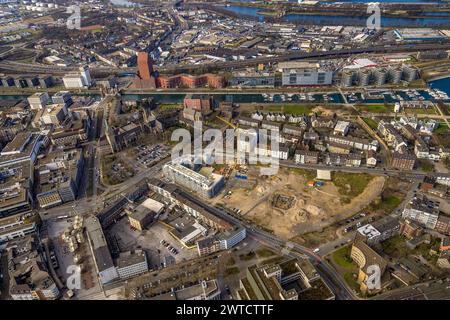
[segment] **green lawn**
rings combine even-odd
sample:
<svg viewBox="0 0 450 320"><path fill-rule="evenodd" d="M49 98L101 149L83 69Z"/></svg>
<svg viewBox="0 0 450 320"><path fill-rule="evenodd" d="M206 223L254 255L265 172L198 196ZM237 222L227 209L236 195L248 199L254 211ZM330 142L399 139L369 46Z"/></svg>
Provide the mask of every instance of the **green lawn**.
<svg viewBox="0 0 450 320"><path fill-rule="evenodd" d="M430 255L430 248L438 252L440 244L440 239L436 237L431 239L431 244L423 243L416 247L415 249L411 250L406 247L406 243L407 239L401 235L397 235L385 241L381 242L381 245L384 253L394 258L398 259L412 255L421 255L432 264L436 263L437 257L436 255Z"/></svg>
<svg viewBox="0 0 450 320"><path fill-rule="evenodd" d="M402 198L400 198L390 193L393 193L393 191L389 189L386 189L383 193L380 200L376 200L369 205L369 209L372 210L382 210L388 213L392 212L395 208L399 206L402 201Z"/></svg>
<svg viewBox="0 0 450 320"><path fill-rule="evenodd" d="M99 27L100 28L91 29L90 32L93 33L98 33L103 31L103 28Z"/></svg>
<svg viewBox="0 0 450 320"><path fill-rule="evenodd" d="M267 106L264 106L264 111L273 112L281 112L282 110L282 106L280 105L271 105Z"/></svg>
<svg viewBox="0 0 450 320"><path fill-rule="evenodd" d="M430 160L422 159L418 159L419 168L425 172L432 172L434 169L434 164Z"/></svg>
<svg viewBox="0 0 450 320"><path fill-rule="evenodd" d="M284 113L295 114L309 114L311 111L311 107L306 105L298 104L287 104L289 105L284 105L283 109Z"/></svg>
<svg viewBox="0 0 450 320"><path fill-rule="evenodd" d="M365 104L363 105L359 105L358 107L363 111L365 111L375 113L387 113L392 111L394 106L382 104Z"/></svg>
<svg viewBox="0 0 450 320"><path fill-rule="evenodd" d="M258 250L257 249L256 253L258 257L265 258L270 257L275 255L276 254L272 251L266 248L262 248Z"/></svg>
<svg viewBox="0 0 450 320"><path fill-rule="evenodd" d="M450 147L450 130L446 124L444 123L440 123L439 127L433 132L439 143L441 145L444 147Z"/></svg>
<svg viewBox="0 0 450 320"><path fill-rule="evenodd" d="M340 172L332 172L332 180L334 184L338 189L340 194L347 198L347 199L351 199L357 196L362 193L367 186L369 182L373 179L373 176L366 174L359 174Z"/></svg>
<svg viewBox="0 0 450 320"><path fill-rule="evenodd" d="M447 123L440 123L438 128L435 131L434 129L434 134L440 135L441 134L450 133L450 131L447 125L445 124Z"/></svg>
<svg viewBox="0 0 450 320"><path fill-rule="evenodd" d="M399 205L400 205L401 201L401 199L395 196L391 195L390 195L383 199L381 203L382 204L382 208L386 210L387 211L391 211Z"/></svg>
<svg viewBox="0 0 450 320"><path fill-rule="evenodd" d="M289 168L289 170L293 172L304 176L309 180L314 180L316 177L316 171L312 170L303 169L299 168Z"/></svg>
<svg viewBox="0 0 450 320"><path fill-rule="evenodd" d="M351 248L350 246L345 246L333 252L332 257L334 263L339 266L346 269L352 269L357 268L357 266L353 261L350 256L350 252Z"/></svg>
<svg viewBox="0 0 450 320"><path fill-rule="evenodd" d="M232 268L227 268L225 272L225 276L229 276L239 274L240 271L238 267L230 267Z"/></svg>
<svg viewBox="0 0 450 320"><path fill-rule="evenodd" d="M428 109L422 108L405 108L404 111L405 113L414 114L436 114L436 112L434 108L426 108Z"/></svg>
<svg viewBox="0 0 450 320"><path fill-rule="evenodd" d="M345 280L349 287L357 292L361 291L360 290L360 284L358 284L356 278L356 274L355 274L351 272L347 272L343 274L344 280Z"/></svg>
<svg viewBox="0 0 450 320"><path fill-rule="evenodd" d="M302 104L297 104L293 103L289 104L283 104L279 103L281 104L271 104L263 107L263 110L269 112L282 112L288 114L309 114L311 111L312 107L308 105Z"/></svg>
<svg viewBox="0 0 450 320"><path fill-rule="evenodd" d="M376 130L378 126L378 125L377 121L374 120L370 118L366 118L362 119L367 123L367 125L374 130Z"/></svg>
<svg viewBox="0 0 450 320"><path fill-rule="evenodd" d="M178 104L162 104L159 106L159 110L163 111L166 110L178 109L182 109L182 105Z"/></svg>
<svg viewBox="0 0 450 320"><path fill-rule="evenodd" d="M390 238L385 241L381 242L381 245L384 253L390 256L397 258L405 257L407 255L408 251L408 250L405 243L406 239L402 236L401 235L397 235Z"/></svg>

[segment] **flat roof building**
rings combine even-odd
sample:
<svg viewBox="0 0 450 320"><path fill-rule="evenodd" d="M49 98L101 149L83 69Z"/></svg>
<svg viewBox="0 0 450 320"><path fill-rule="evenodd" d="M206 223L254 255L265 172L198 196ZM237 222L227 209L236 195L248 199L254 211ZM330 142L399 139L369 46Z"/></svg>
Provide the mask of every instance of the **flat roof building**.
<svg viewBox="0 0 450 320"><path fill-rule="evenodd" d="M308 86L331 85L333 76L333 71L322 68L319 63L299 61L293 62L282 62L278 64L278 69L282 69L282 86Z"/></svg>
<svg viewBox="0 0 450 320"><path fill-rule="evenodd" d="M203 281L199 284L192 285L169 293L158 295L149 300L216 300L220 299L221 292L216 280L212 278L211 280Z"/></svg>
<svg viewBox="0 0 450 320"><path fill-rule="evenodd" d="M162 212L164 208L164 204L150 198L148 198L142 203L135 207L131 209L126 209L127 214L129 219L130 225L136 229L141 231L149 224L155 220L158 215Z"/></svg>
<svg viewBox="0 0 450 320"><path fill-rule="evenodd" d="M48 103L50 99L48 93L46 92L37 92L35 93L29 97L27 99L31 109L41 109Z"/></svg>
<svg viewBox="0 0 450 320"><path fill-rule="evenodd" d="M207 177L184 166L180 164L166 164L163 168L163 172L168 178L176 183L181 185L205 197L210 198L216 195L224 185L224 180L223 176L213 173L208 177Z"/></svg>
<svg viewBox="0 0 450 320"><path fill-rule="evenodd" d="M117 266L117 270L118 274L121 279L127 279L138 275L148 271L148 266L147 257L145 251L141 250L135 250L137 251L122 252L116 262Z"/></svg>
<svg viewBox="0 0 450 320"><path fill-rule="evenodd" d="M17 164L22 162L26 162L34 164L35 160L40 149L42 145L43 136L42 135L29 132L21 132L16 135L14 139L5 146L0 153L0 167L5 167L11 165Z"/></svg>
<svg viewBox="0 0 450 320"><path fill-rule="evenodd" d="M108 283L118 278L119 275L114 265L102 228L100 223L98 219L94 216L90 216L85 219L86 234L88 238L91 251L94 261L99 281L103 285Z"/></svg>

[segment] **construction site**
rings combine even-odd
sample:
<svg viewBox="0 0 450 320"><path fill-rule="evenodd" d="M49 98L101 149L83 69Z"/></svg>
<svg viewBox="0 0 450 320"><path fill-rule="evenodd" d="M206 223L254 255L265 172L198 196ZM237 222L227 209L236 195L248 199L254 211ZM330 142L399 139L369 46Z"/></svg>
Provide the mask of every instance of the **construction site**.
<svg viewBox="0 0 450 320"><path fill-rule="evenodd" d="M332 181L322 181L315 179L315 171L304 171L284 168L280 168L278 174L273 176L260 176L258 166L252 166L247 169L244 178L241 173L235 175L231 174L224 192L213 200L213 204L223 206L247 219L271 229L277 235L288 239L300 234L317 231L330 225L335 222L348 218L365 208L382 193L385 182L385 177L369 177L361 183L360 190L351 190L351 185L342 182L342 176L349 180L356 178L352 174L343 174L335 175L336 184Z"/></svg>

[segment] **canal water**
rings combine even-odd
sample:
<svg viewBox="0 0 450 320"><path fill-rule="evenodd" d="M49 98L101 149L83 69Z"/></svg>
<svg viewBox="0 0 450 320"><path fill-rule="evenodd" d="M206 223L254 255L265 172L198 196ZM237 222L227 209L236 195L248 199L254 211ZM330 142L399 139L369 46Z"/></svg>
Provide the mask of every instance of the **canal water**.
<svg viewBox="0 0 450 320"><path fill-rule="evenodd" d="M344 103L344 99L340 93L317 94L300 93L296 94L260 94L234 93L232 94L210 94L218 101L225 101L237 103L331 103ZM347 93L346 98L349 103L387 103L391 104L396 102L403 101L419 100L426 101L434 101L434 99L430 94L428 89L424 90L399 90L395 91L387 90L372 90L368 93L354 93L356 94ZM160 92L161 93L143 94L127 94L123 95L123 100L135 100L153 96L156 102L168 104L175 103L182 103L186 94L171 94ZM450 96L450 77L427 83L429 88L441 90ZM27 95L0 95L0 100L22 100L27 98ZM100 99L100 95L94 94L90 96ZM450 99L445 101L450 103Z"/></svg>
<svg viewBox="0 0 450 320"><path fill-rule="evenodd" d="M429 87L434 89L438 89L443 91L450 95L450 77L449 77L438 80L434 81L433 81L429 83Z"/></svg>
<svg viewBox="0 0 450 320"><path fill-rule="evenodd" d="M225 101L237 103L327 103L331 104L336 103L344 103L344 99L340 93L318 94L264 94L243 94L238 93L234 94L212 94L217 101ZM392 104L401 101L434 101L428 90L402 90L398 91L380 90L376 90L364 94L360 93L350 94L346 94L346 98L349 103L363 103L372 104L387 103ZM126 100L134 100L146 97L153 97L156 102L168 104L175 103L182 103L186 94L165 94L127 94L122 97ZM440 82L434 82L430 86L434 89L439 89L450 95L450 88L444 84Z"/></svg>
<svg viewBox="0 0 450 320"><path fill-rule="evenodd" d="M361 16L344 16L322 15L287 14L282 20L286 22L325 25L365 25L367 17ZM431 15L427 18L422 18L418 19L405 17L385 17L381 16L381 26L386 27L431 27L446 26L450 25L450 16L442 17L435 17ZM244 15L255 17L259 19L259 21L263 21L265 16L259 13L257 13L263 9L254 7L240 6L232 5L224 8L234 13Z"/></svg>

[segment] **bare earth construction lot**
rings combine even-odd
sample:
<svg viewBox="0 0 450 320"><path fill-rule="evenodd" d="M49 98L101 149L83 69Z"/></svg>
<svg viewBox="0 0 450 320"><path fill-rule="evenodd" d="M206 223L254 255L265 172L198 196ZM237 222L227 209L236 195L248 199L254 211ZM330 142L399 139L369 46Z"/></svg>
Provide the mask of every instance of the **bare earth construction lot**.
<svg viewBox="0 0 450 320"><path fill-rule="evenodd" d="M250 171L248 175L250 179L257 179L256 188L249 190L238 188L231 189L232 192L228 199L218 199L218 202L224 201L228 208L236 208L242 210L241 214L247 218L274 231L279 236L288 239L297 235L322 229L336 221L342 220L355 214L363 209L381 194L385 181L385 177L369 177L367 184L355 197L348 197L349 201L343 201L345 197L342 192L332 181L327 181L323 187L313 187L306 185L309 179L304 175L289 169L282 168L276 176L266 178L258 177L258 173ZM284 209L273 205L276 195L281 195L283 199L289 200ZM344 186L348 188L353 188L349 185Z"/></svg>

